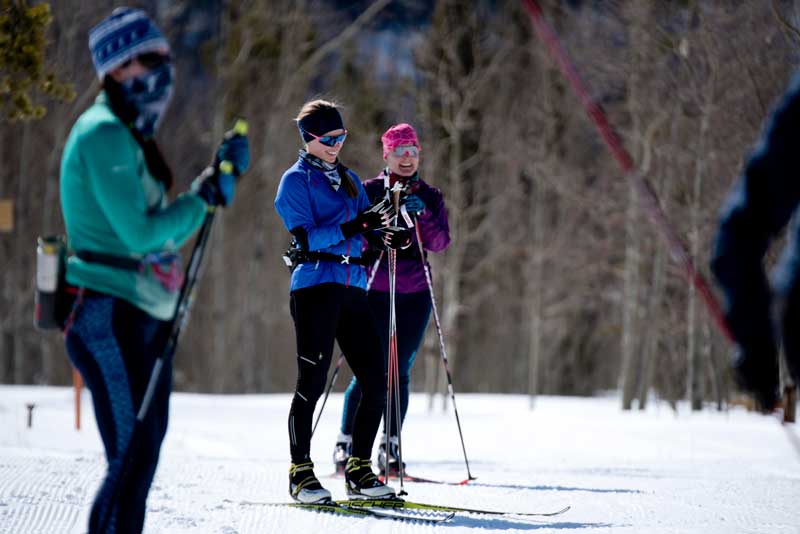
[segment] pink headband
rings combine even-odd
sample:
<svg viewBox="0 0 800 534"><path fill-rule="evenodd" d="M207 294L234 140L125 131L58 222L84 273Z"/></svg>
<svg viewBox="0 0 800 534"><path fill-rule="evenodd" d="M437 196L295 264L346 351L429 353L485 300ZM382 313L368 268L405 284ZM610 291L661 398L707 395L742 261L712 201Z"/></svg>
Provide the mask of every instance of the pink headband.
<svg viewBox="0 0 800 534"><path fill-rule="evenodd" d="M388 154L398 146L403 146L412 145L421 149L416 133L412 126L406 123L402 123L391 127L385 132L381 138L383 146L383 157L386 158Z"/></svg>

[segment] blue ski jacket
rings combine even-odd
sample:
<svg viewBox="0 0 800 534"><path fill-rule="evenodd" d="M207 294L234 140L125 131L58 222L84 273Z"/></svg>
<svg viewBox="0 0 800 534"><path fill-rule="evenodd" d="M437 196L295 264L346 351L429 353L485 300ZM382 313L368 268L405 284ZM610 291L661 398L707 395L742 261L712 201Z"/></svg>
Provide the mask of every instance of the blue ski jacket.
<svg viewBox="0 0 800 534"><path fill-rule="evenodd" d="M298 228L305 230L308 240L308 250L357 257L361 256L362 238L359 234L346 240L340 228L341 224L351 220L371 205L360 179L351 171L347 171L359 190L356 198L350 197L342 186L335 190L326 175L301 158L282 175L274 205L285 226L290 232ZM327 283L334 283L366 289L366 274L363 266L332 262L301 263L292 273L290 291Z"/></svg>

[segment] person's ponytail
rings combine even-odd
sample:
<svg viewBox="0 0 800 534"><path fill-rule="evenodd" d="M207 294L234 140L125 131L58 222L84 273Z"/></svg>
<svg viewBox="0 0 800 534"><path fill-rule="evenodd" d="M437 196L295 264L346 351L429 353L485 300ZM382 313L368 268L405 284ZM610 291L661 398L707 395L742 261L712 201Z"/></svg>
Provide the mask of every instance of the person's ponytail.
<svg viewBox="0 0 800 534"><path fill-rule="evenodd" d="M358 189L354 181L354 179L347 167L340 163L337 169L341 179L341 184L344 188L349 197L354 198L358 197Z"/></svg>

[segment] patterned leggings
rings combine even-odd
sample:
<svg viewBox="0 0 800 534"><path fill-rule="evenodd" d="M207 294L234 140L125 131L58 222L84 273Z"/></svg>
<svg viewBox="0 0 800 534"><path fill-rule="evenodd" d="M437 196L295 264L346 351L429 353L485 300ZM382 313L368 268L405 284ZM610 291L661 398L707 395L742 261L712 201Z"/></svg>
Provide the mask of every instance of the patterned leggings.
<svg viewBox="0 0 800 534"><path fill-rule="evenodd" d="M76 309L74 321L65 340L71 362L80 372L91 393L97 425L104 445L108 465L106 475L93 503L89 525L90 534L141 533L144 522L146 498L155 473L161 444L167 429L169 400L172 380L171 366L167 365L162 371L150 409L140 428L137 442L132 444L133 431L137 411L142 402L151 371L168 335L168 323L157 320L124 300L106 296L86 296ZM126 454L130 454L125 476L122 475Z"/></svg>

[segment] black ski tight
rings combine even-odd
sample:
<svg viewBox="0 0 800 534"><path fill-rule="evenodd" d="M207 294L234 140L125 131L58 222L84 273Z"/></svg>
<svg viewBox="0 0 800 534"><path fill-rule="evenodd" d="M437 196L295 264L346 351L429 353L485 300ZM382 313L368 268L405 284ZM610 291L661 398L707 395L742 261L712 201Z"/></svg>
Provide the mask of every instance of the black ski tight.
<svg viewBox="0 0 800 534"><path fill-rule="evenodd" d="M381 419L385 401L384 364L383 353L365 290L329 283L293 291L290 300L290 307L296 330L298 378L288 421L292 463L298 463L310 460L310 442L315 404L324 391L335 339L346 356L347 362L361 385L362 395L353 423L353 457L370 458L374 441Z"/></svg>

